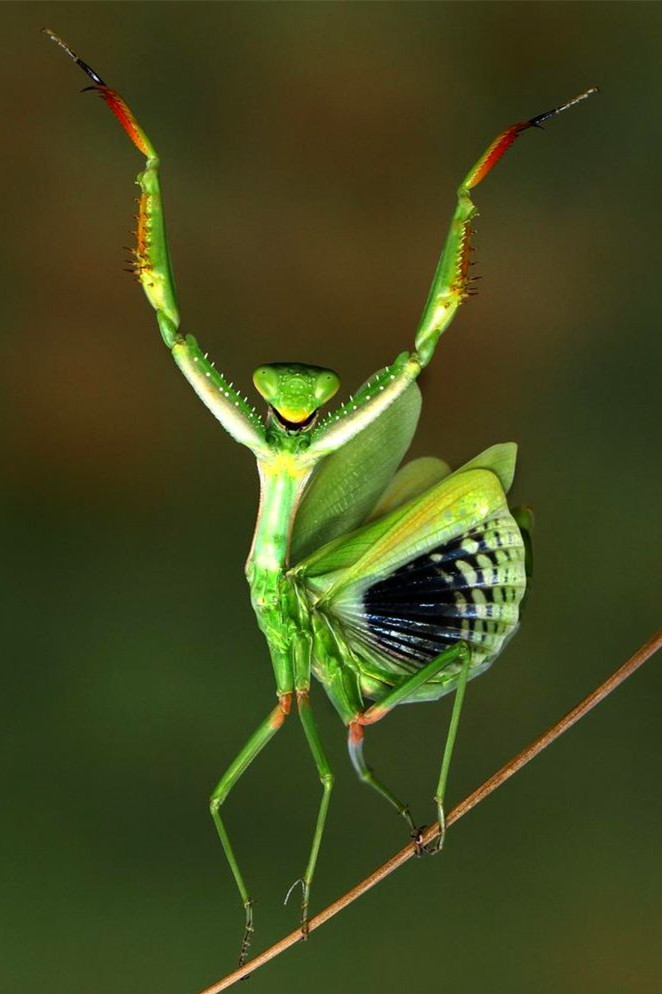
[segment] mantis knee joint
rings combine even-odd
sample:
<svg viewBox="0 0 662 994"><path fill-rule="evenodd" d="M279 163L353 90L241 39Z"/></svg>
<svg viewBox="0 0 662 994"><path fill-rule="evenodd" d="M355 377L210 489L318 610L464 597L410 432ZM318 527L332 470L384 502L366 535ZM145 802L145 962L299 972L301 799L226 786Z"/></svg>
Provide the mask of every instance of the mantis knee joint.
<svg viewBox="0 0 662 994"><path fill-rule="evenodd" d="M218 812L224 801L226 796L226 792L220 793L213 792L209 800L209 809L212 817Z"/></svg>

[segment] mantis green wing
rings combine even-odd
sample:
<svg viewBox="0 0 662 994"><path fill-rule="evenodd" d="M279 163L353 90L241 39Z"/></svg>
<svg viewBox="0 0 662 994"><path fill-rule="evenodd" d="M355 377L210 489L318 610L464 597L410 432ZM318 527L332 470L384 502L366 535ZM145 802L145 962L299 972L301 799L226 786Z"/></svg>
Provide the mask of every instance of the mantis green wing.
<svg viewBox="0 0 662 994"><path fill-rule="evenodd" d="M450 469L443 461L430 456L414 460L395 472L410 444L417 425L421 404L420 390L413 383L396 401L341 449L324 458L318 465L304 492L293 529L290 559L297 563L338 536L345 535L366 520L375 520L414 497L449 475ZM489 469L498 476L505 492L509 490L514 475L516 452L515 443L503 443L489 448L455 472L459 472L472 467Z"/></svg>
<svg viewBox="0 0 662 994"><path fill-rule="evenodd" d="M508 492L514 476L517 452L516 443L500 443L490 447L448 475L443 472L445 465L440 459L438 468L440 484L423 492L412 493L412 499L403 505L398 499L394 500L392 509L383 517L377 518L373 513L363 527L350 534L342 536L311 553L294 568L293 573L313 577L329 576L337 571L345 571L359 561L367 550L371 550L393 526L427 498L433 489L437 492L442 483L450 484L469 469L484 469L496 477L504 494ZM406 472L409 465L414 465L420 460L416 460L411 464L405 465L392 481L394 492L399 475ZM415 520L412 526L412 535L415 539ZM388 490L384 494L385 504Z"/></svg>
<svg viewBox="0 0 662 994"><path fill-rule="evenodd" d="M421 407L421 393L414 382L375 420L370 423L340 449L323 458L317 466L304 492L294 524L290 557L294 564L311 552L340 535L346 534L362 523L384 491L409 447L417 425Z"/></svg>
<svg viewBox="0 0 662 994"><path fill-rule="evenodd" d="M367 521L377 520L403 504L424 492L450 474L451 470L447 463L436 457L423 456L411 461L402 466L392 479L368 517Z"/></svg>

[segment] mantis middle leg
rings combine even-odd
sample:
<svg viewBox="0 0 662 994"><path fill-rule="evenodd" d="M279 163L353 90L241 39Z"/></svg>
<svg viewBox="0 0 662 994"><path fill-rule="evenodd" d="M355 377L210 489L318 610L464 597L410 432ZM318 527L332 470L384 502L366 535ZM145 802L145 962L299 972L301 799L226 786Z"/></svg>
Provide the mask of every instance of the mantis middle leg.
<svg viewBox="0 0 662 994"><path fill-rule="evenodd" d="M308 936L308 911L311 886L316 866L327 816L334 777L322 745L316 722L311 708L308 689L298 690L296 695L298 711L302 726L322 784L322 794L309 857L304 876L301 881L302 887L301 920L303 938Z"/></svg>
<svg viewBox="0 0 662 994"><path fill-rule="evenodd" d="M249 739L236 758L230 765L212 792L210 799L210 812L223 847L226 857L239 891L245 912L245 924L239 959L240 966L244 963L250 943L250 939L253 927L252 902L226 829L220 814L220 809L233 787L264 747L282 726L290 710L292 693L285 693L280 696L278 703Z"/></svg>

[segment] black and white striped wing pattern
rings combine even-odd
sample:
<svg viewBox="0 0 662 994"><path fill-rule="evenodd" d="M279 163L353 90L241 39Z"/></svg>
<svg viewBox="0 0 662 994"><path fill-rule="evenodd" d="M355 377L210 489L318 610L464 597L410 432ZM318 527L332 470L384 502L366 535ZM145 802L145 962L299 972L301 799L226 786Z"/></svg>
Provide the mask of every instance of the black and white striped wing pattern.
<svg viewBox="0 0 662 994"><path fill-rule="evenodd" d="M460 640L466 641L472 648L471 676L476 675L490 665L518 624L520 603L526 588L525 549L521 531L507 508L503 507L484 520L450 540L414 557L362 591L359 596L341 599L333 608L350 644L360 655L362 649L368 650L371 658L382 657L400 664L406 670L415 670Z"/></svg>

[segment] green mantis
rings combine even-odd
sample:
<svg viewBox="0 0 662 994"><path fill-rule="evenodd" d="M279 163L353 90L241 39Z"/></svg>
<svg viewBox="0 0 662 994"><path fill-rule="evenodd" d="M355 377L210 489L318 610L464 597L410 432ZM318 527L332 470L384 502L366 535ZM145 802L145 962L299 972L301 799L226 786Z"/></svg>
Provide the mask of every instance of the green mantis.
<svg viewBox="0 0 662 994"><path fill-rule="evenodd" d="M436 699L454 690L454 703L434 798L443 844L445 788L467 681L489 667L517 627L529 573L529 512L509 510L506 497L515 471L516 445L496 444L453 472L439 458L420 458L398 469L413 437L422 404L416 378L432 359L439 339L469 294L472 222L477 212L470 195L518 136L587 97L593 89L548 112L509 127L497 137L459 185L456 208L411 351L404 351L363 385L352 398L324 419L319 413L340 388L337 375L328 369L287 362L258 367L253 383L268 407L263 421L181 328L164 222L157 151L122 98L52 32L46 32L87 75L147 161L137 180L140 191L137 238L132 266L154 310L162 338L197 395L231 436L255 454L260 478L260 506L245 571L258 624L266 639L275 677L277 702L221 777L210 798L210 812L246 912L239 963L245 960L253 927L253 902L222 817L223 806L235 784L280 728L295 705L323 787L311 847L301 880L301 929L306 935L310 894L334 783L309 700L313 674L319 680L346 728L350 756L357 773L400 813L419 847L418 832L408 808L367 764L363 754L364 728L384 718L396 705Z"/></svg>

